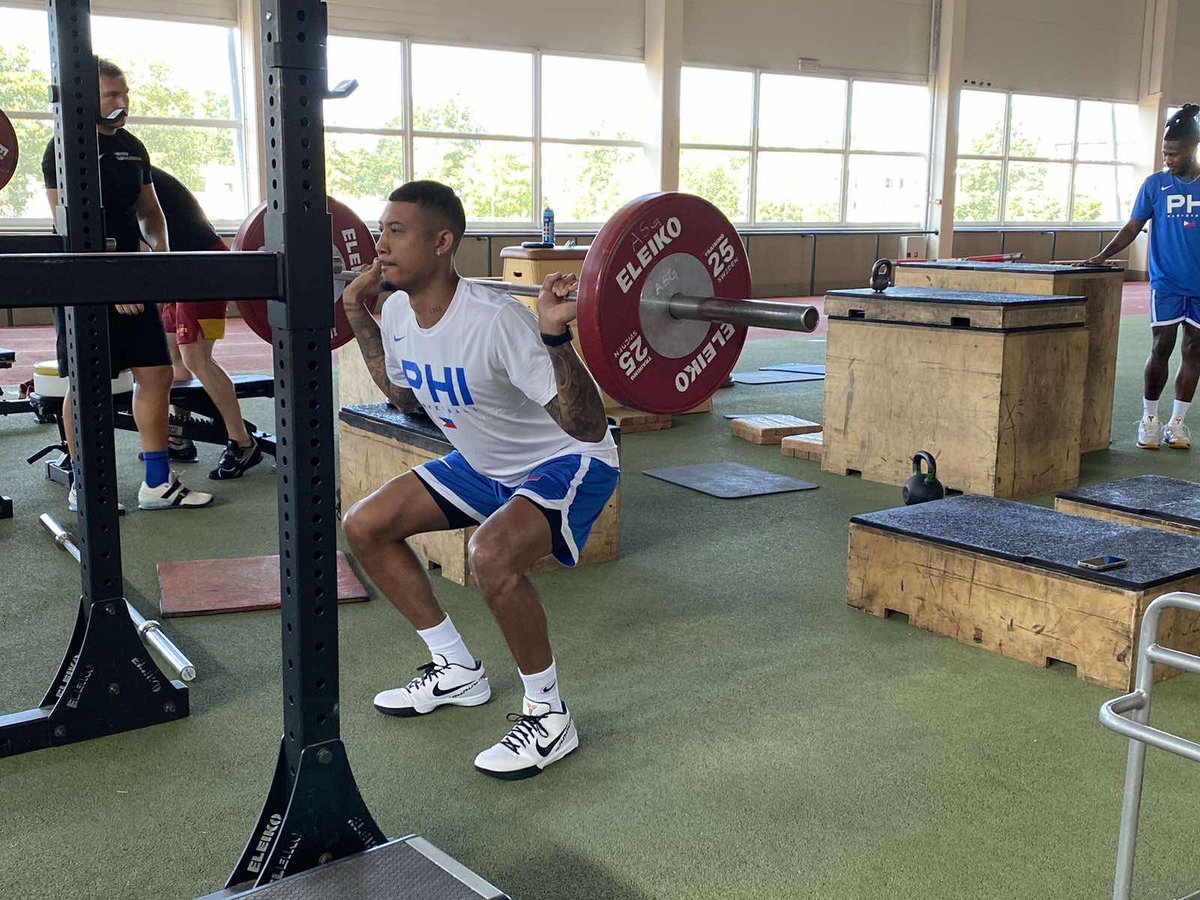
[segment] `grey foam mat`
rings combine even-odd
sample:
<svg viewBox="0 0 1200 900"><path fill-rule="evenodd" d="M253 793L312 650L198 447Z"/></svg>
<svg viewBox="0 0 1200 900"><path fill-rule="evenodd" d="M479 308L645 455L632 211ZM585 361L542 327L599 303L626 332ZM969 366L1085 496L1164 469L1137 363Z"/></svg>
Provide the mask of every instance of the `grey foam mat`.
<svg viewBox="0 0 1200 900"><path fill-rule="evenodd" d="M1057 305L1068 302L1078 302L1086 299L1080 295L1043 295L957 290L926 287L905 286L901 287L889 287L885 292L876 292L869 288L842 289L829 291L826 296L856 299L889 299L986 307L993 306L1020 306Z"/></svg>
<svg viewBox="0 0 1200 900"><path fill-rule="evenodd" d="M760 367L760 371L770 371L789 372L801 374L805 374L818 375L823 377L826 373L826 366L822 364L811 364L784 363Z"/></svg>
<svg viewBox="0 0 1200 900"><path fill-rule="evenodd" d="M1050 509L995 498L969 495L855 516L851 522L1028 565L1036 565L1088 580L1130 590L1142 590L1200 573L1200 540L1152 528L1140 528L1057 512ZM1099 572L1078 567L1079 560L1109 554L1128 560L1125 568Z"/></svg>
<svg viewBox="0 0 1200 900"><path fill-rule="evenodd" d="M643 474L722 499L730 499L816 489L818 485L737 463L708 463L695 465L645 470Z"/></svg>
<svg viewBox="0 0 1200 900"><path fill-rule="evenodd" d="M1172 522L1200 527L1200 483L1154 475L1147 475L1094 485L1058 493L1060 498Z"/></svg>
<svg viewBox="0 0 1200 900"><path fill-rule="evenodd" d="M758 371L736 373L732 376L735 383L742 384L754 385L817 381L824 380L824 375L791 372L785 371Z"/></svg>

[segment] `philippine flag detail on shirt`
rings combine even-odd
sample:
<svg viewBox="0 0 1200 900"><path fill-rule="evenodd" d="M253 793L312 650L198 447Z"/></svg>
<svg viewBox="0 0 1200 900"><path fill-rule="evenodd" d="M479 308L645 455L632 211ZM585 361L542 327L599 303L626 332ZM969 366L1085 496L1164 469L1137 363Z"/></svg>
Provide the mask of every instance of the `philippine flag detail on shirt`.
<svg viewBox="0 0 1200 900"><path fill-rule="evenodd" d="M445 428L455 429L456 425L452 419L440 416L439 417L440 421Z"/></svg>

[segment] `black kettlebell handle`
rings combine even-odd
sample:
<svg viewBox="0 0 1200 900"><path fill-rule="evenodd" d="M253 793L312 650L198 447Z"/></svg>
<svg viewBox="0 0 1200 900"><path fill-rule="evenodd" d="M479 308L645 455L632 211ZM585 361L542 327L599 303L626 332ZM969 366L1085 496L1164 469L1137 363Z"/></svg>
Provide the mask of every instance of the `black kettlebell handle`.
<svg viewBox="0 0 1200 900"><path fill-rule="evenodd" d="M885 258L881 258L875 262L872 268L870 285L875 292L883 293L890 284L894 267L892 260Z"/></svg>
<svg viewBox="0 0 1200 900"><path fill-rule="evenodd" d="M936 460L932 454L926 451L920 451L912 457L914 476L921 475L921 463L924 462L928 470L924 475L924 482L931 485L936 479Z"/></svg>

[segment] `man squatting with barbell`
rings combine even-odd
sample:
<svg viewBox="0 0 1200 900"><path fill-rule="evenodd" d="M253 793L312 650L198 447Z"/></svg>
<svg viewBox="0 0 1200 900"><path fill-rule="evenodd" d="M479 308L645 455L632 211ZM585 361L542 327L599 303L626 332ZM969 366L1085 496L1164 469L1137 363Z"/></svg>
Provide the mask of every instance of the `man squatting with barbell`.
<svg viewBox="0 0 1200 900"><path fill-rule="evenodd" d="M524 705L506 736L474 759L478 772L509 780L533 776L578 748L578 733L560 693L545 611L525 571L547 553L569 567L576 564L592 527L619 482L618 458L599 391L571 344L570 322L576 317L576 303L566 299L575 284L575 276L548 275L537 298L537 315L502 290L458 277L453 260L467 225L463 206L451 188L435 182L417 180L393 191L381 216L377 259L345 288L342 302L373 380L396 408L409 413L424 410L455 448L452 453L396 477L353 506L343 518L344 532L361 566L425 641L433 659L405 686L379 693L373 703L383 714L407 717L423 715L445 705L478 706L492 695L482 662L475 659L434 595L428 573L404 540L412 535L479 525L469 543L470 568L519 668L524 687ZM379 324L362 304L388 291Z"/></svg>

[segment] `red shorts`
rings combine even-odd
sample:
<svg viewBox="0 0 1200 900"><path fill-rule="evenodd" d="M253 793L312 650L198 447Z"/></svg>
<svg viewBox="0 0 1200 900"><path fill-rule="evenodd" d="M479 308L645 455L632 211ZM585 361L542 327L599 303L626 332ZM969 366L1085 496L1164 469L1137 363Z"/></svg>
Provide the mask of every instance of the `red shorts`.
<svg viewBox="0 0 1200 900"><path fill-rule="evenodd" d="M225 336L228 301L192 301L161 304L160 309L165 333L175 333L178 344L183 345L194 343L201 339L218 340ZM219 241L208 250L221 251L229 250L223 242Z"/></svg>

